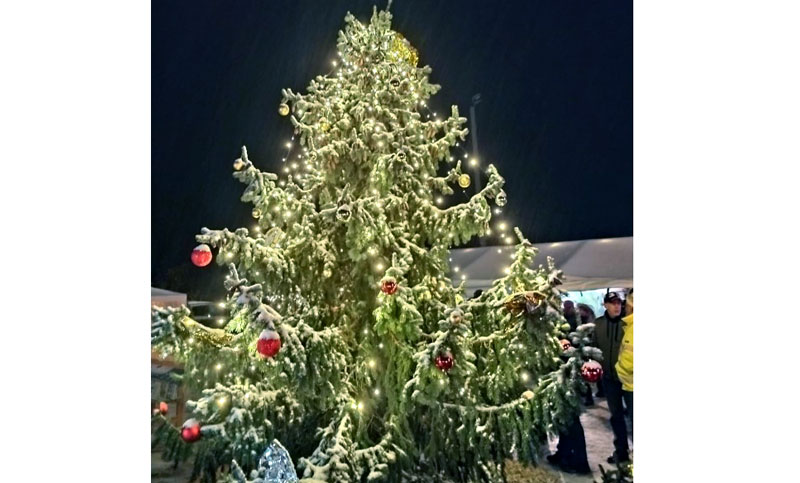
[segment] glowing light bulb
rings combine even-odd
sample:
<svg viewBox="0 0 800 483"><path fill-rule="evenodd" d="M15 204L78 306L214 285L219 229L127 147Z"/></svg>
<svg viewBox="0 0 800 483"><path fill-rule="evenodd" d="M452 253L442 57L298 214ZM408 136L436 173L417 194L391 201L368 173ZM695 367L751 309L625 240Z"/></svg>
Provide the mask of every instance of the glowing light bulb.
<svg viewBox="0 0 800 483"><path fill-rule="evenodd" d="M439 381L440 385L444 385L445 384L445 380L442 378L443 379L439 379Z"/></svg>
<svg viewBox="0 0 800 483"><path fill-rule="evenodd" d="M222 366L219 362L218 364L215 365L215 368L217 371L221 370Z"/></svg>
<svg viewBox="0 0 800 483"><path fill-rule="evenodd" d="M220 406L223 406L226 402L226 398L224 397L222 397L217 400L217 404Z"/></svg>
<svg viewBox="0 0 800 483"><path fill-rule="evenodd" d="M506 274L510 274L511 269L509 268L511 267L505 267L503 270L504 273Z"/></svg>
<svg viewBox="0 0 800 483"><path fill-rule="evenodd" d="M441 197L437 197L436 200L436 204L441 205L443 202L443 198Z"/></svg>
<svg viewBox="0 0 800 483"><path fill-rule="evenodd" d="M502 222L498 224L498 227L499 231L503 232L504 231L507 229L507 224L504 222Z"/></svg>
<svg viewBox="0 0 800 483"><path fill-rule="evenodd" d="M528 381L529 377L529 375L525 372L524 371L521 375L521 378L523 382L524 382Z"/></svg>
<svg viewBox="0 0 800 483"><path fill-rule="evenodd" d="M227 252L226 255L227 258L231 258L233 257L233 253L231 252Z"/></svg>
<svg viewBox="0 0 800 483"><path fill-rule="evenodd" d="M454 272L459 272L460 270L461 269L457 266L456 266L453 268Z"/></svg>
<svg viewBox="0 0 800 483"><path fill-rule="evenodd" d="M368 362L368 366L371 368L374 368L376 364L376 363L374 359L370 359Z"/></svg>
<svg viewBox="0 0 800 483"><path fill-rule="evenodd" d="M359 401L357 405L357 408L360 412L363 408L363 403Z"/></svg>
<svg viewBox="0 0 800 483"><path fill-rule="evenodd" d="M461 277L462 280L466 280L467 276L464 274L462 274Z"/></svg>
<svg viewBox="0 0 800 483"><path fill-rule="evenodd" d="M513 243L513 239L509 236L508 235L505 239L505 241L507 244L511 244Z"/></svg>
<svg viewBox="0 0 800 483"><path fill-rule="evenodd" d="M218 307L223 308L225 307L225 303L223 302L219 302L218 305Z"/></svg>
<svg viewBox="0 0 800 483"><path fill-rule="evenodd" d="M383 263L379 263L375 265L376 270L380 271L384 269L384 267Z"/></svg>
<svg viewBox="0 0 800 483"><path fill-rule="evenodd" d="M473 166L478 166L478 159L476 158L472 158L470 161L470 165Z"/></svg>
<svg viewBox="0 0 800 483"><path fill-rule="evenodd" d="M380 393L380 391L377 387L373 392L375 396L378 396Z"/></svg>
<svg viewBox="0 0 800 483"><path fill-rule="evenodd" d="M333 59L332 64L335 68L337 65L337 64L336 60L334 60Z"/></svg>
<svg viewBox="0 0 800 483"><path fill-rule="evenodd" d="M287 147L285 148L291 148L293 144L292 142L287 142L285 146Z"/></svg>
<svg viewBox="0 0 800 483"><path fill-rule="evenodd" d="M192 338L191 336L188 340L189 345L190 344L193 344L194 340L193 336Z"/></svg>
<svg viewBox="0 0 800 483"><path fill-rule="evenodd" d="M379 343L379 346L378 347L382 349L384 347L383 343Z"/></svg>

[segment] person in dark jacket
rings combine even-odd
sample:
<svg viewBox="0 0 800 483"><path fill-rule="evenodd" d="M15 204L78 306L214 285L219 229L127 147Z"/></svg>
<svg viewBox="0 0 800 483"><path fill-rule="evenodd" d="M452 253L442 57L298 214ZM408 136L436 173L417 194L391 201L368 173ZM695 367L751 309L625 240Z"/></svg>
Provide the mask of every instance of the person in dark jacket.
<svg viewBox="0 0 800 483"><path fill-rule="evenodd" d="M572 420L559 432L559 440L557 446L557 451L553 454L547 456L548 462L557 467L562 471L569 473L586 474L591 474L591 470L588 463L584 430L580 420L580 412L573 416ZM569 358L562 353L561 357L564 362ZM588 394L591 396L591 389Z"/></svg>
<svg viewBox="0 0 800 483"><path fill-rule="evenodd" d="M623 404L623 398L627 396L617 375L615 366L620 352L620 348L623 336L623 329L621 320L622 300L616 292L608 292L604 298L605 314L595 320L594 340L595 346L602 351L603 357L601 362L603 369L602 386L606 396L611 416L610 420L614 436L615 453L607 459L609 463L625 462L629 461L629 454L628 437ZM632 400L628 405L632 408Z"/></svg>
<svg viewBox="0 0 800 483"><path fill-rule="evenodd" d="M563 304L563 313L566 320L570 327L570 331L575 331L578 324L578 315L575 309L574 302L570 300L565 300Z"/></svg>

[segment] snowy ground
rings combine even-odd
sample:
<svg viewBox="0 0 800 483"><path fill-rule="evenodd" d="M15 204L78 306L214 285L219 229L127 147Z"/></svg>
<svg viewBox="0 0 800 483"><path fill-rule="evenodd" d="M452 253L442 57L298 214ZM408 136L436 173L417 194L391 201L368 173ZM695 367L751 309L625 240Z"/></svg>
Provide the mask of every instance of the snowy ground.
<svg viewBox="0 0 800 483"><path fill-rule="evenodd" d="M581 421L584 428L589 462L593 475L576 475L563 473L551 466L543 459L542 466L553 471L563 483L588 483L601 478L598 465L602 464L607 469L613 467L606 462L606 458L613 453L613 436L610 425L607 404L605 398L595 398L595 405L587 409L581 416ZM191 461L183 464L174 471L169 463L162 461L160 455L152 452L151 459L151 483L187 483L191 470ZM557 440L550 443L551 452L555 451Z"/></svg>

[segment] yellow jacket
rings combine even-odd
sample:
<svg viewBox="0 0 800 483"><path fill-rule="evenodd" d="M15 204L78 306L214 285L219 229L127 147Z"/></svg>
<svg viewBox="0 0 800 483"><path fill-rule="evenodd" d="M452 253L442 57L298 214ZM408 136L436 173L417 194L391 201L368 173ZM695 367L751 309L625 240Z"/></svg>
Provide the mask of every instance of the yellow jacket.
<svg viewBox="0 0 800 483"><path fill-rule="evenodd" d="M623 390L628 391L633 391L633 314L623 318L622 321L624 323L623 330L623 338L620 347L619 357L615 366L618 377L622 384Z"/></svg>

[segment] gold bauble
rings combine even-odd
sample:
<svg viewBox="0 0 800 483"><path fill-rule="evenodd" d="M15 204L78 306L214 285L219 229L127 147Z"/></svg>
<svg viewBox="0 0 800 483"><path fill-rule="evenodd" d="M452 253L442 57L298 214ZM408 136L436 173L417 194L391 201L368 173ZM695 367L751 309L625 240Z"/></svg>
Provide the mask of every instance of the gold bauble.
<svg viewBox="0 0 800 483"><path fill-rule="evenodd" d="M254 208L252 211L252 216L255 218L260 218L261 216L261 212L258 208Z"/></svg>
<svg viewBox="0 0 800 483"><path fill-rule="evenodd" d="M233 166L234 170L239 171L244 168L245 164L245 162L240 158L239 158L234 161Z"/></svg>
<svg viewBox="0 0 800 483"><path fill-rule="evenodd" d="M469 187L471 183L471 179L469 175L465 173L462 173L458 178L458 183L460 187L465 188Z"/></svg>
<svg viewBox="0 0 800 483"><path fill-rule="evenodd" d="M529 390L525 390L527 391L523 392L522 396L524 399L529 400L533 398L534 397L534 393L531 391Z"/></svg>
<svg viewBox="0 0 800 483"><path fill-rule="evenodd" d="M281 116L286 116L289 114L290 110L289 106L285 103L281 103L279 106L278 111Z"/></svg>
<svg viewBox="0 0 800 483"><path fill-rule="evenodd" d="M323 120L319 123L320 130L323 132L328 132L330 128L330 124L327 121Z"/></svg>
<svg viewBox="0 0 800 483"><path fill-rule="evenodd" d="M418 62L418 54L416 49L399 33L395 32L394 38L392 42L392 46L389 53L391 59L395 61L403 61L415 68Z"/></svg>

